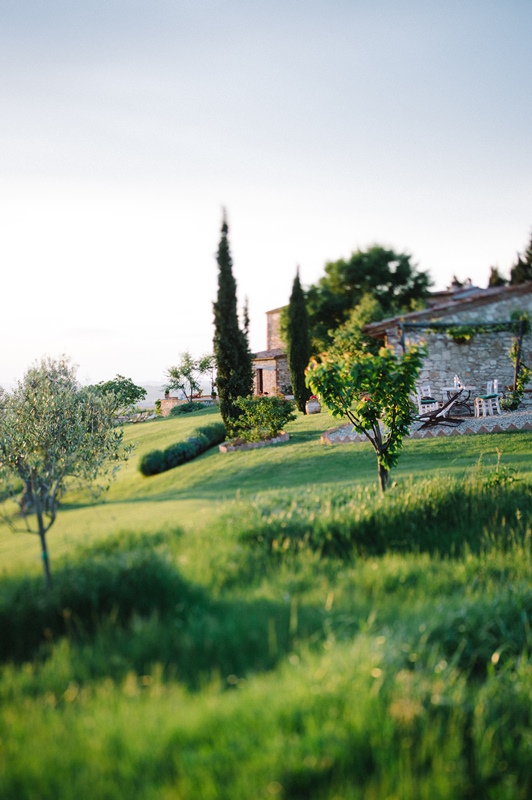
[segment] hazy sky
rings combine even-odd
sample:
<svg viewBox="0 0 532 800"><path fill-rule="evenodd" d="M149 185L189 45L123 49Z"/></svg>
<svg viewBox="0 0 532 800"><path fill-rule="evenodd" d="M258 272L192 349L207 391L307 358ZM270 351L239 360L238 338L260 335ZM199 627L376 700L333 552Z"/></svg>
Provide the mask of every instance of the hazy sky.
<svg viewBox="0 0 532 800"><path fill-rule="evenodd" d="M83 382L109 379L119 372L138 382L164 382L164 372L187 348L197 355L212 349L212 308L217 280L216 254L223 207L227 210L239 300L249 299L252 350L265 347L265 311L286 304L298 264L304 286L320 278L325 264L376 242L411 254L419 268L430 272L437 288L444 288L454 276L486 286L492 264L506 274L532 232L532 0L89 0L2 0L0 7L0 266L2 277L0 384L9 384L42 355L70 355Z"/></svg>

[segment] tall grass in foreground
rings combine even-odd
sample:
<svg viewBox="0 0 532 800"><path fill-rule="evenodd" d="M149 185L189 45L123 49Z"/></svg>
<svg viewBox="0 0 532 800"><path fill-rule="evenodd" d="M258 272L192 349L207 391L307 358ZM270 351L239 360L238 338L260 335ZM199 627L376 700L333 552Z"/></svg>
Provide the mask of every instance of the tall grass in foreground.
<svg viewBox="0 0 532 800"><path fill-rule="evenodd" d="M382 498L370 491L279 492L265 501L238 503L215 530L226 548L203 553L207 577L200 586L186 577L180 564L184 537L176 531L155 537L122 535L78 552L57 567L55 591L45 595L39 580L4 579L0 585L1 672L0 683L0 795L3 800L93 798L159 800L244 800L275 797L290 800L381 800L385 798L525 800L532 795L532 670L531 485L498 468L462 477L399 485Z"/></svg>
<svg viewBox="0 0 532 800"><path fill-rule="evenodd" d="M480 551L495 543L501 548L514 543L524 543L532 538L532 486L520 481L510 472L496 469L489 472L477 471L461 477L446 476L437 480L430 479L404 483L383 495L369 488L281 493L246 505L245 515L240 508L226 523L243 541L263 546L271 553L281 555L311 549L323 555L351 559L355 557L381 555L387 552L425 552L447 556Z"/></svg>

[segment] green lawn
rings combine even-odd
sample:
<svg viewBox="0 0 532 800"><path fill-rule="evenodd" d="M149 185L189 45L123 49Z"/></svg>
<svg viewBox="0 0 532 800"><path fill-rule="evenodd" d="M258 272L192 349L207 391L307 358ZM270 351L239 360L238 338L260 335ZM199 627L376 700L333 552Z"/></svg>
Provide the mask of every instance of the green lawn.
<svg viewBox="0 0 532 800"><path fill-rule="evenodd" d="M155 798L189 800L271 798L333 800L397 798L527 798L532 795L532 556L532 434L528 432L406 441L387 496L378 496L376 462L370 445L323 445L319 434L338 423L324 412L290 422L288 444L225 455L214 449L167 473L145 479L136 468L142 454L187 437L195 427L219 419L215 408L191 415L130 426L125 435L137 448L103 501L92 505L85 496L69 494L48 537L55 583L51 594L43 590L37 538L0 527L0 798Z"/></svg>

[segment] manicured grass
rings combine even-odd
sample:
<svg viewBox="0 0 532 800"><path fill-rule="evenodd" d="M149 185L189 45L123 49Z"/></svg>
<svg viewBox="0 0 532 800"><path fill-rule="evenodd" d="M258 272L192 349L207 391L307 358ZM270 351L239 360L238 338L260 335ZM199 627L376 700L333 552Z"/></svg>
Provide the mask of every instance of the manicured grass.
<svg viewBox="0 0 532 800"><path fill-rule="evenodd" d="M318 435L337 423L325 414L299 418L288 426L291 442L269 448L223 455L215 449L169 472L145 479L136 469L140 456L186 438L195 427L218 420L215 408L190 415L130 427L126 436L139 444L103 503L92 505L82 495L69 495L49 536L55 582L51 593L44 592L36 539L0 528L0 660L0 797L10 800L96 797L213 800L263 798L337 800L394 798L524 800L532 795L532 632L532 434L518 433L407 441L394 477L395 485L384 498L378 496L375 459L369 445L322 445Z"/></svg>

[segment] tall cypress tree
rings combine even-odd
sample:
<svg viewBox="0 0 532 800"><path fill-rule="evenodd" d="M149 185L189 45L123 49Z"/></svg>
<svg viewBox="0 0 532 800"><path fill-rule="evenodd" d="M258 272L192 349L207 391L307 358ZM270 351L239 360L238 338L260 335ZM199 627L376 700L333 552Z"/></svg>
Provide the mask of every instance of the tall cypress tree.
<svg viewBox="0 0 532 800"><path fill-rule="evenodd" d="M240 411L233 403L238 397L251 395L253 384L252 359L246 334L238 324L236 283L232 270L232 261L228 239L228 224L224 213L219 246L217 254L218 271L218 285L217 300L213 303L214 317L214 354L217 371L216 383L218 390L221 416L229 433L232 433L234 421L238 418Z"/></svg>
<svg viewBox="0 0 532 800"><path fill-rule="evenodd" d="M305 405L311 394L305 383L305 371L310 359L311 351L308 315L304 293L301 286L298 269L294 280L287 313L287 333L288 359L294 397L298 410L305 413Z"/></svg>

